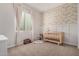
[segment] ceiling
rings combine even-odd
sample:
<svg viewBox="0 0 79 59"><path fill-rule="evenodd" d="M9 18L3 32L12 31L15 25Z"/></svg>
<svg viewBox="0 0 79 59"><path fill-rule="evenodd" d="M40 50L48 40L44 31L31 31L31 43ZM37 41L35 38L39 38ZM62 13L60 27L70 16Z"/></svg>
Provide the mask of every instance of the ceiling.
<svg viewBox="0 0 79 59"><path fill-rule="evenodd" d="M40 12L44 12L48 10L49 9L56 7L63 4L64 3L27 3L27 5L28 5L40 11Z"/></svg>

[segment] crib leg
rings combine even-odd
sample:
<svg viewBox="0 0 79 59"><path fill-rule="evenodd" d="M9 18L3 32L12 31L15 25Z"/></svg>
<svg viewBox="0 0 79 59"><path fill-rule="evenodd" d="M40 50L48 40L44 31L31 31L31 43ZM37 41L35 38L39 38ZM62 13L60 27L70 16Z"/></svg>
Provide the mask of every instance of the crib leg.
<svg viewBox="0 0 79 59"><path fill-rule="evenodd" d="M57 44L60 45L60 43Z"/></svg>

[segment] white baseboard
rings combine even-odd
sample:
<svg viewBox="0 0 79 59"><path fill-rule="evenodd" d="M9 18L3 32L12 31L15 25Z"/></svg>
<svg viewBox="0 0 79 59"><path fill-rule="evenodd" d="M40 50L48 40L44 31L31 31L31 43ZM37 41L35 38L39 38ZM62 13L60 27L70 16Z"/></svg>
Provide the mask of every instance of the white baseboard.
<svg viewBox="0 0 79 59"><path fill-rule="evenodd" d="M8 48L10 48L16 46L14 43L13 45L9 45Z"/></svg>
<svg viewBox="0 0 79 59"><path fill-rule="evenodd" d="M79 49L79 46L77 44L70 42L65 42L63 43L75 46L78 46ZM16 46L14 43L13 45L9 45L8 48L10 48ZM34 41L35 41L35 40L34 39Z"/></svg>
<svg viewBox="0 0 79 59"><path fill-rule="evenodd" d="M77 46L77 44L70 42L64 42L65 44L74 45L72 46Z"/></svg>

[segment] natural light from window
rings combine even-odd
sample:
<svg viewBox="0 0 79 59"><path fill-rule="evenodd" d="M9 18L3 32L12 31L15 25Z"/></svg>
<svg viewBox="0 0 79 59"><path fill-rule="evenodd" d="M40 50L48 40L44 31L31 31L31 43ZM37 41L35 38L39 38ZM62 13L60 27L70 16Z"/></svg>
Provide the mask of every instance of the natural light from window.
<svg viewBox="0 0 79 59"><path fill-rule="evenodd" d="M20 25L19 23L20 27L20 30L23 31L28 31L26 32L31 31L32 31L32 19L31 14L25 11L22 11L22 19L20 21Z"/></svg>

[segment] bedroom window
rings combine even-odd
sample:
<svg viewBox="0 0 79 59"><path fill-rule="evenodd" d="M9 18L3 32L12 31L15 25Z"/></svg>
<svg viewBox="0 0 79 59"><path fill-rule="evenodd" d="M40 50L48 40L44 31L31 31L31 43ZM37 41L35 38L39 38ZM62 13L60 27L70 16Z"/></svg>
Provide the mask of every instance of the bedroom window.
<svg viewBox="0 0 79 59"><path fill-rule="evenodd" d="M20 24L19 24L21 32L22 31L32 31L32 19L31 14L25 11L22 11L22 19L20 20Z"/></svg>

